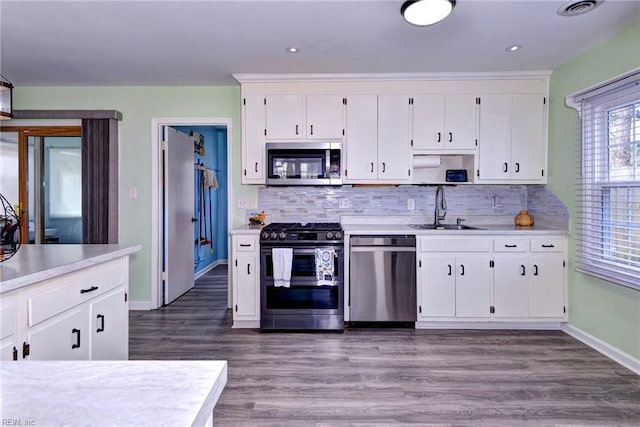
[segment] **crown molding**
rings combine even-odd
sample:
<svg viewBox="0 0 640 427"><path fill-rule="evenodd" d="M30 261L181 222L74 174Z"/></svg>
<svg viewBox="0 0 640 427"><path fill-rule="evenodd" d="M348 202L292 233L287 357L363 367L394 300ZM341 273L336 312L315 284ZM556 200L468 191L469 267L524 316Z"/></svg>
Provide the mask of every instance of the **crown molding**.
<svg viewBox="0 0 640 427"><path fill-rule="evenodd" d="M302 82L370 82L393 81L414 81L418 80L433 81L469 80L516 79L525 79L529 78L540 79L548 79L552 75L552 70L536 70L532 71L492 72L459 72L437 73L293 73L271 74L231 74L240 84L247 83Z"/></svg>

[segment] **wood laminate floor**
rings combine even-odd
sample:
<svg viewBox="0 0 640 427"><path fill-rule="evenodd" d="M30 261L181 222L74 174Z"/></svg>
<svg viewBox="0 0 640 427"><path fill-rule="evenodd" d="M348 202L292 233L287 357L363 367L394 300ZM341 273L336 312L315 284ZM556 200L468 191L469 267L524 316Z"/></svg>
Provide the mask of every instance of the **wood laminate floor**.
<svg viewBox="0 0 640 427"><path fill-rule="evenodd" d="M228 361L228 382L214 412L214 424L222 426L268 426L409 425L467 426L640 426L640 377L563 332L555 331L351 329L342 333L262 333L257 330L231 329L231 311L226 308L227 266L220 266L196 282L196 287L168 306L152 311L130 313L130 359L223 359Z"/></svg>

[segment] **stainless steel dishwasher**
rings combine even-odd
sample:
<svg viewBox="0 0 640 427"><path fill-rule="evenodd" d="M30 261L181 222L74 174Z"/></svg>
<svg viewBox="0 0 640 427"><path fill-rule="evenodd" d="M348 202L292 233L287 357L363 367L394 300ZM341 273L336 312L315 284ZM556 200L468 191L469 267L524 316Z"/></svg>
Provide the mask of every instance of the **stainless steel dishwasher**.
<svg viewBox="0 0 640 427"><path fill-rule="evenodd" d="M409 327L414 326L417 319L416 298L416 240L414 235L357 235L350 238L350 322L356 326L359 322L373 323L382 326L396 326L402 323Z"/></svg>

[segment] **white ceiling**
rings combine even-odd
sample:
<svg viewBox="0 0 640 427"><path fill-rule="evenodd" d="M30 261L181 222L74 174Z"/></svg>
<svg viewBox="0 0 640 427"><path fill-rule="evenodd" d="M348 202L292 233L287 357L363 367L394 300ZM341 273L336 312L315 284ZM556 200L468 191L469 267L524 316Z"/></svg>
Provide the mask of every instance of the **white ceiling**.
<svg viewBox="0 0 640 427"><path fill-rule="evenodd" d="M56 1L0 0L0 71L17 86L204 85L235 84L232 73L420 73L551 70L640 21L640 0L608 0L588 14L571 17L557 16L556 9L567 1L549 0L458 0L452 15L432 27L415 27L404 22L399 11L404 0L354 0L346 1L300 0L278 1L263 0L138 1ZM513 43L524 46L520 52L508 53L504 49ZM285 53L285 47L294 45L302 50L296 54Z"/></svg>

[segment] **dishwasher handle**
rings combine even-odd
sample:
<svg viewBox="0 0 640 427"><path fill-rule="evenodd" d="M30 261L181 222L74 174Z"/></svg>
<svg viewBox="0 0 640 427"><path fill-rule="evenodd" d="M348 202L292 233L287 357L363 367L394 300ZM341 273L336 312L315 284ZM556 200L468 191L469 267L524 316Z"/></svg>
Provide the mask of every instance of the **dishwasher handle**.
<svg viewBox="0 0 640 427"><path fill-rule="evenodd" d="M376 246L393 247L394 249L400 247L411 247L415 249L416 243L416 239L414 235L360 235L356 236L351 236L350 243L351 247L360 247L365 246L369 247Z"/></svg>

